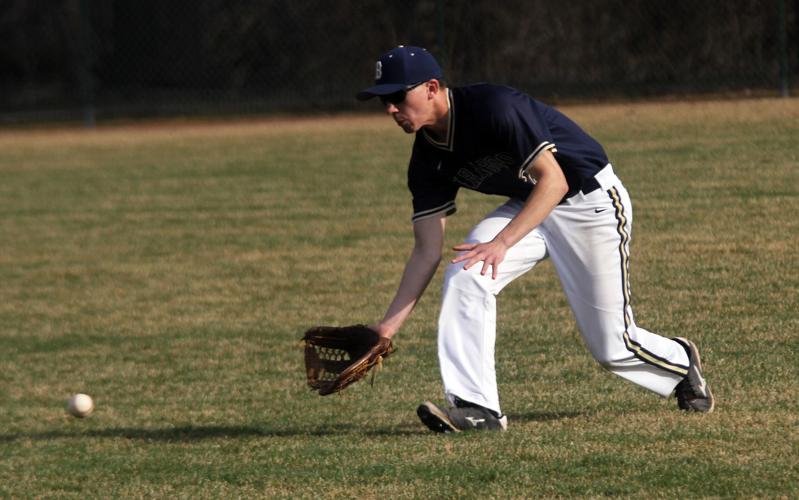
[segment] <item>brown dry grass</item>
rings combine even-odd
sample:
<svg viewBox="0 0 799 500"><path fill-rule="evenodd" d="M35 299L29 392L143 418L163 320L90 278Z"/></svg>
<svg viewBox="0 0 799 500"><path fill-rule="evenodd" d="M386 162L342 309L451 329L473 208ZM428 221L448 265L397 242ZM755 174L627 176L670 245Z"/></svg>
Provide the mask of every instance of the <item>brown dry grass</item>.
<svg viewBox="0 0 799 500"><path fill-rule="evenodd" d="M512 420L510 433L435 437L426 433L412 412L418 402L440 394L434 343L439 282L434 283L398 340L401 350L386 363L374 387L357 384L340 397L316 398L303 388L298 333L311 324L375 320L389 302L410 247L409 202L403 180L410 141L386 117L374 115L200 123L178 122L108 125L95 130L59 129L0 130L0 340L3 406L0 410L0 494L11 496L511 497L618 496L645 497L796 496L799 479L797 297L799 99L576 106L564 108L605 144L636 205L632 281L638 322L668 335L686 335L698 341L719 406L713 415L691 415L600 370L583 347L550 265L544 265L508 288L501 296L498 362L504 408ZM463 193L448 236L453 244L499 199ZM98 410L87 420L70 419L61 410L67 394L81 390L95 395Z"/></svg>

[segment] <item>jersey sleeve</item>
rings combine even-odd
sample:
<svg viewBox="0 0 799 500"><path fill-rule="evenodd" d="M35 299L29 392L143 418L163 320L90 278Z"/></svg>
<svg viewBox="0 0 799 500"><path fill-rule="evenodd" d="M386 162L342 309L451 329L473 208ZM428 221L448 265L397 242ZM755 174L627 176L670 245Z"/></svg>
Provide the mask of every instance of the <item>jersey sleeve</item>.
<svg viewBox="0 0 799 500"><path fill-rule="evenodd" d="M415 146L411 158L408 170L408 187L412 195L413 214L412 221L416 222L427 218L453 215L457 210L455 200L459 187L440 174L441 160L434 155L427 153L421 148Z"/></svg>
<svg viewBox="0 0 799 500"><path fill-rule="evenodd" d="M504 95L502 99L493 106L493 125L504 140L509 151L513 156L519 168L519 178L526 177L528 168L542 152L548 150L555 153L557 149L545 118L539 108L525 95L517 91Z"/></svg>

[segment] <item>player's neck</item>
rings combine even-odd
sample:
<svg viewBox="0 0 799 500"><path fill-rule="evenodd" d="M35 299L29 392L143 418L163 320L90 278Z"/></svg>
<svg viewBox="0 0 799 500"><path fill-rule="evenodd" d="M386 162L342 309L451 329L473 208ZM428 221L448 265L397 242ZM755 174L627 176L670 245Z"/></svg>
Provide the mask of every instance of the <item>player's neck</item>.
<svg viewBox="0 0 799 500"><path fill-rule="evenodd" d="M446 89L443 89L436 97L433 108L433 122L425 127L428 134L432 136L434 139L443 141L448 135L449 119L449 104L448 93Z"/></svg>

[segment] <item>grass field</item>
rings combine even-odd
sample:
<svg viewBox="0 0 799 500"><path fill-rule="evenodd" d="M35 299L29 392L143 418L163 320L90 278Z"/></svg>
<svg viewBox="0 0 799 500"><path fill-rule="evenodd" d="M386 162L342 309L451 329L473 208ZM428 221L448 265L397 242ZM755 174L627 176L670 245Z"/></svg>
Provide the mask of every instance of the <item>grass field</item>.
<svg viewBox="0 0 799 500"><path fill-rule="evenodd" d="M309 325L378 321L392 296L412 242L405 170L411 140L384 117L345 117L209 124L187 123L104 127L98 130L4 130L0 139L0 497L429 497L433 498L617 496L636 497L799 497L799 170L799 99L572 107L565 109L605 145L635 204L632 279L638 323L665 335L690 337L699 344L718 407L712 415L679 413L675 401L658 398L600 369L583 346L549 262L506 288L499 300L498 368L503 408L511 419L508 433L432 435L416 421L415 408L424 399L442 400L434 342L441 272L397 340L399 351L386 362L373 387L361 382L339 396L319 397L306 390L298 338ZM461 192L458 213L448 225L451 245L501 199ZM93 394L98 408L88 419L67 417L64 402L73 391Z"/></svg>

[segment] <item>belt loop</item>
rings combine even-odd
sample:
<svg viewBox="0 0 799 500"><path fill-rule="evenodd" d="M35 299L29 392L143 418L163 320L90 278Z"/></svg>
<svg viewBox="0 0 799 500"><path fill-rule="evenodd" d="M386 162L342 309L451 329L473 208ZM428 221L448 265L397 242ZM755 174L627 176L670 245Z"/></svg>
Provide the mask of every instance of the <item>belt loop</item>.
<svg viewBox="0 0 799 500"><path fill-rule="evenodd" d="M609 163L595 175L594 178L599 185L603 190L607 190L618 182L616 176L610 163Z"/></svg>

